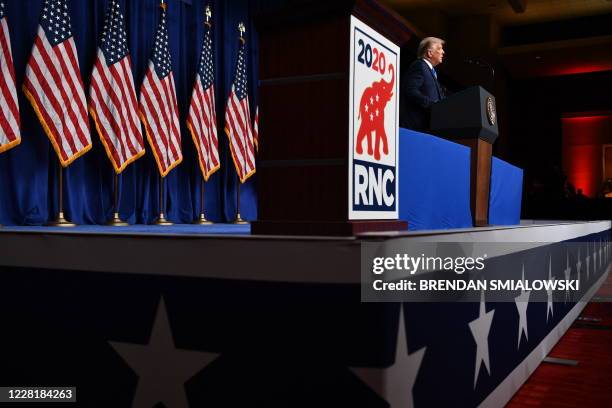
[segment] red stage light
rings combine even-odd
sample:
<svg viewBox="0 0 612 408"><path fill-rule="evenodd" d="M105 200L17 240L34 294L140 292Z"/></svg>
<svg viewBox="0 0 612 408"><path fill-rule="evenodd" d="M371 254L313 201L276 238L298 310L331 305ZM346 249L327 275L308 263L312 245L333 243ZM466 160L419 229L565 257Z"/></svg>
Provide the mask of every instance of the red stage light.
<svg viewBox="0 0 612 408"><path fill-rule="evenodd" d="M586 196L596 197L599 192L603 179L603 163L602 148L604 143L609 143L608 139L612 128L612 116L608 115L584 115L586 116L566 117L562 118L563 150L563 168L569 182L575 186L576 190L581 189Z"/></svg>
<svg viewBox="0 0 612 408"><path fill-rule="evenodd" d="M560 75L570 75L592 73L597 72L608 71L612 70L612 63L600 63L598 64L582 65L559 67L550 69L549 75L555 76Z"/></svg>

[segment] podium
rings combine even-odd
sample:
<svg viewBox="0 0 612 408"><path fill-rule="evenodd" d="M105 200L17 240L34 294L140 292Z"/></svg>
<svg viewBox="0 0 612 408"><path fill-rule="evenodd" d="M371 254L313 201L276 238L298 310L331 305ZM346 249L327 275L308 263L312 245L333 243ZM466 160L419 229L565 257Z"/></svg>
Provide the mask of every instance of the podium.
<svg viewBox="0 0 612 408"><path fill-rule="evenodd" d="M258 218L252 225L252 234L293 235L324 235L347 236L370 231L406 230L408 223L389 218L381 219L374 210L372 218L352 216L349 200L354 184L349 181L349 173L353 170L350 134L352 68L350 63L353 16L359 19L392 43L400 46L411 37L411 32L400 17L374 0L309 1L264 11L255 18L259 36L259 87L260 131L259 160L257 166ZM396 85L399 80L399 49L398 62L392 74L389 68L391 59L379 64L386 80L390 76ZM390 192L397 180L389 177L386 181ZM386 108L387 118L395 112L390 108Z"/></svg>
<svg viewBox="0 0 612 408"><path fill-rule="evenodd" d="M445 99L433 105L431 111L431 133L467 146L471 148L470 201L473 220L475 226L488 226L488 217L490 182L491 170L492 146L498 135L498 128L494 97L482 87L474 86L452 95Z"/></svg>

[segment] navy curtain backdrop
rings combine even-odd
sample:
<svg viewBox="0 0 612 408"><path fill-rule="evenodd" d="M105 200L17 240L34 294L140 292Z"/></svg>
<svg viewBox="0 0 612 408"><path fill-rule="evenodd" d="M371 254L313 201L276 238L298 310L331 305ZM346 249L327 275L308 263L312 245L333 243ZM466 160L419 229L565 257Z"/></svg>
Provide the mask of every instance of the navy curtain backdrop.
<svg viewBox="0 0 612 408"><path fill-rule="evenodd" d="M57 211L57 158L39 122L21 90L25 69L38 26L42 0L4 0L10 30L20 105L22 140L20 145L0 155L0 224L33 225L42 224L54 217ZM232 80L239 45L237 26L240 21L245 22L249 70L249 92L253 116L256 107L257 41L253 19L258 2L243 0L210 0L213 16L216 75L215 81L221 169L211 177L205 188L205 205L208 218L218 222L231 221L235 216L237 182L224 131L224 110ZM205 0L167 0L170 49L180 113L184 161L166 177L167 217L174 222L189 223L199 214L201 174L197 165L196 152L185 122L202 41ZM66 169L64 181L64 210L69 219L80 224L103 224L111 217L113 209L113 170L92 124L93 149ZM158 174L150 148L147 143L147 154L126 169L120 178L120 216L131 223L151 223L158 215L159 188ZM132 59L134 79L138 93L150 54L159 17L159 0L119 0L126 14L128 41ZM109 0L70 0L69 5L82 76L88 95L89 81ZM241 215L248 220L256 219L255 175L241 187Z"/></svg>

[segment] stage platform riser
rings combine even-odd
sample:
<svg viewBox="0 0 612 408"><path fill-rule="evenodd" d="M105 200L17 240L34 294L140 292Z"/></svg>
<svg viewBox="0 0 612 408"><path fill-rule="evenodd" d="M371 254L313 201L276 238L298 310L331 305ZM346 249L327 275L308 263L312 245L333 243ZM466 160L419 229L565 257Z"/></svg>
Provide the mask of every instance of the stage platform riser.
<svg viewBox="0 0 612 408"><path fill-rule="evenodd" d="M63 262L67 268L48 268L14 265L0 267L0 315L5 327L0 342L0 384L63 384L77 387L79 406L104 407L129 407L144 394L154 399L167 391L172 403L184 398L186 406L210 406L291 407L336 406L383 407L407 397L417 407L440 406L499 406L528 375L561 335L609 271L610 251L587 277L583 273L584 297L580 303L556 302L550 315L546 303L528 303L525 330L521 330L516 303L486 303L484 312L493 314L487 340L489 370L477 357L479 351L470 324L482 316L479 303L361 303L358 270L338 275L339 280L322 279L314 264L302 259L311 269L311 281L302 268L278 262L272 255L278 241L230 237L197 239L191 236L179 242L208 255L182 262L198 273L169 268L165 273L131 269L142 255L139 251L122 271L120 259L115 260L112 271L99 271L99 267L74 269L71 255L56 251L57 264ZM327 255L341 260L334 267L358 268L359 254L360 241L380 238L349 240L280 239L283 243L316 252L311 245L329 247ZM241 257L239 250L254 245L270 262L253 264L249 274L228 260L228 269L207 274L210 265L221 266L221 261L202 249L207 242L215 248L218 258ZM60 251L88 237L43 235L43 244ZM586 234L574 236L570 241L608 242L609 222ZM549 244L554 273L566 262L565 242ZM18 263L26 258L2 253L0 259ZM129 237L152 245L154 237ZM509 261L524 254L505 254ZM383 392L375 384L389 384ZM421 235L421 239L434 239L433 235ZM0 236L5 249L8 237ZM283 282L282 276L298 275ZM442 383L446 392L438 392ZM27 248L29 253L41 248Z"/></svg>

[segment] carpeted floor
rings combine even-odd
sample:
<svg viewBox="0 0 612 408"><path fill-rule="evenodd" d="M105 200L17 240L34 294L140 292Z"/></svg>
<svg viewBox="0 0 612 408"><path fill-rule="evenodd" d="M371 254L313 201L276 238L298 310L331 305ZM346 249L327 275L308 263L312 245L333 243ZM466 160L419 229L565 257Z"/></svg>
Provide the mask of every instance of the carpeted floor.
<svg viewBox="0 0 612 408"><path fill-rule="evenodd" d="M548 356L578 361L578 365L573 366L545 363L541 364L508 404L510 408L556 407L561 408L577 407L584 408L612 408L612 273L607 280L572 326L553 349Z"/></svg>

